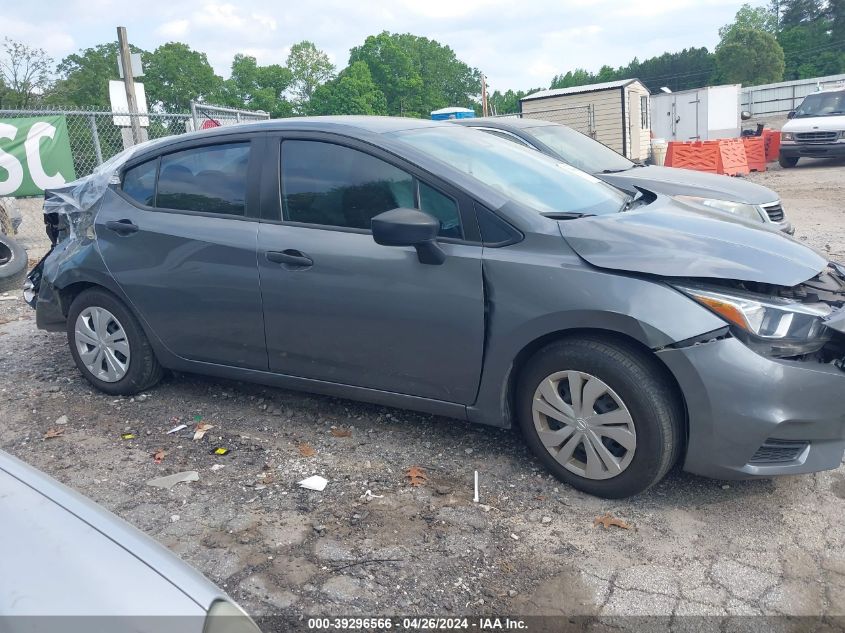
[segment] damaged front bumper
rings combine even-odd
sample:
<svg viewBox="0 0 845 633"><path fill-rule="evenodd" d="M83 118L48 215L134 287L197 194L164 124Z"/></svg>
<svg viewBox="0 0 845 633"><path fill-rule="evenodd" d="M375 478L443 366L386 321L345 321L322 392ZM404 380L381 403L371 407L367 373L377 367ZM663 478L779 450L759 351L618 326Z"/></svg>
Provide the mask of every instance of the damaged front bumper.
<svg viewBox="0 0 845 633"><path fill-rule="evenodd" d="M696 474L721 479L737 479L807 473L837 468L841 464L845 450L845 373L834 364L807 360L781 360L760 356L735 338L729 337L683 348L660 350L658 356L674 375L684 393L688 410L688 445L683 469Z"/></svg>

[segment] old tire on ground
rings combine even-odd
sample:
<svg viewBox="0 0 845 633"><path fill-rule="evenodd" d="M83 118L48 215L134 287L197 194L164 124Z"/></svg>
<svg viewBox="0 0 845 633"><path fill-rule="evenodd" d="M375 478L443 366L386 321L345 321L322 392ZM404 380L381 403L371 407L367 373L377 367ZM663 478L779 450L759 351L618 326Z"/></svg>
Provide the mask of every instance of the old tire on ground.
<svg viewBox="0 0 845 633"><path fill-rule="evenodd" d="M796 166L799 160L799 157L789 157L779 154L778 162L781 167L786 168L792 168Z"/></svg>
<svg viewBox="0 0 845 633"><path fill-rule="evenodd" d="M7 235L0 234L0 292L5 292L11 290L21 290L27 270L27 255L25 249L15 240Z"/></svg>
<svg viewBox="0 0 845 633"><path fill-rule="evenodd" d="M71 304L68 315L67 326L68 341L73 358L82 375L96 388L111 395L130 395L149 389L161 380L163 371L141 326L134 314L116 297L104 289L92 288L81 292Z"/></svg>
<svg viewBox="0 0 845 633"><path fill-rule="evenodd" d="M642 492L662 479L677 460L681 448L684 413L682 402L656 360L629 342L585 337L561 340L544 347L533 356L522 371L518 382L517 403L518 420L527 444L550 471L563 481L584 492L606 498L622 498Z"/></svg>

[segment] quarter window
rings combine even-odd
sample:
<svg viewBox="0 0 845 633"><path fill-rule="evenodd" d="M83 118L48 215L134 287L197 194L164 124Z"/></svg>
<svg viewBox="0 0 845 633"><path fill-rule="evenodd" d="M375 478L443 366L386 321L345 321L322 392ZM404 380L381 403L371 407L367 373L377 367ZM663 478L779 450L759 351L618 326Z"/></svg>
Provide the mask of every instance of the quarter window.
<svg viewBox="0 0 845 633"><path fill-rule="evenodd" d="M143 205L149 206L153 206L155 201L155 183L158 163L158 159L153 159L127 170L123 178L122 189L124 193L137 202Z"/></svg>
<svg viewBox="0 0 845 633"><path fill-rule="evenodd" d="M249 142L196 148L166 155L161 158L156 200L156 206L162 208L244 216L246 212L246 186L249 155Z"/></svg>
<svg viewBox="0 0 845 633"><path fill-rule="evenodd" d="M420 195L417 194L417 181L412 175L386 162L360 151L326 142L290 140L282 143L282 201L284 220L329 226L369 230L372 218L380 213L397 208L421 208L439 219L441 224L440 236L462 237L457 203L426 185L421 185ZM417 203L424 194L423 205Z"/></svg>

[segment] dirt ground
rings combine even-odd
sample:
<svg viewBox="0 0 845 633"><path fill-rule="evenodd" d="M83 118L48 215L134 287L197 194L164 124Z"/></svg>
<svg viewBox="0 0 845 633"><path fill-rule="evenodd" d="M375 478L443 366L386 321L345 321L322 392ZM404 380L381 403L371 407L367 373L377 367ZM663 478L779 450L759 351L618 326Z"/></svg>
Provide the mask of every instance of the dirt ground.
<svg viewBox="0 0 845 633"><path fill-rule="evenodd" d="M91 389L74 367L63 335L37 331L33 312L15 296L0 297L0 446L90 497L155 538L220 585L252 613L298 617L355 614L664 616L666 626L695 621L697 630L743 630L763 620L723 620L729 615L845 616L845 469L792 478L724 483L675 472L644 495L625 501L607 501L583 495L549 477L530 455L517 434L404 411L190 375L176 375L140 398L111 398ZM845 262L845 221L842 217L843 163L801 161L799 168L751 175L751 179L778 190L797 237ZM150 478L196 469L200 480L164 490L145 485ZM830 620L762 623L757 630L832 630ZM44 248L37 213L29 212L24 240L33 255ZM214 426L201 441L193 440L189 431L166 435L173 426L198 420ZM323 493L300 489L296 482L316 473L330 480ZM607 512L628 522L633 529L595 527L593 520ZM411 487L404 473L412 466L421 466L429 477L424 486ZM474 470L479 472L481 504L472 503ZM44 440L49 429L61 429L61 436ZM219 446L231 450L225 457L211 454ZM166 453L159 465L152 456L161 449ZM589 626L616 626L601 619Z"/></svg>

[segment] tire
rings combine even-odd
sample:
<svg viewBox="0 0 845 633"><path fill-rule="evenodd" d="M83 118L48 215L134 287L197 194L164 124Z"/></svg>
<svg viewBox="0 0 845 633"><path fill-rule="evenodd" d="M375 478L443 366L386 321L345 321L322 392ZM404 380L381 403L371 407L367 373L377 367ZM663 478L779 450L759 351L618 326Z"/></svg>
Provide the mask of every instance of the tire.
<svg viewBox="0 0 845 633"><path fill-rule="evenodd" d="M799 157L789 157L779 154L778 161L779 165L784 168L794 168L797 164L799 160Z"/></svg>
<svg viewBox="0 0 845 633"><path fill-rule="evenodd" d="M518 421L527 444L548 469L561 480L586 493L605 498L622 498L641 493L662 479L677 460L681 449L684 418L684 408L670 381L662 372L657 361L628 342L586 337L555 342L537 352L522 370L518 383L517 402ZM555 392L572 416L560 415L561 408L556 406L558 419L544 414L550 400L557 402ZM572 391L595 401L593 405L585 408L578 414L577 403L572 400ZM601 413L612 414L603 418L598 417ZM558 421L567 419L571 424Z"/></svg>
<svg viewBox="0 0 845 633"><path fill-rule="evenodd" d="M132 395L150 388L161 380L163 371L143 330L134 314L115 296L102 288L91 288L80 293L71 304L68 315L67 332L70 351L78 368L87 381L99 390L112 395ZM106 340L111 354L102 347L96 347L95 342ZM92 369L85 363L90 360ZM104 338L104 334L115 339ZM81 356L86 353L86 360Z"/></svg>
<svg viewBox="0 0 845 633"><path fill-rule="evenodd" d="M22 288L27 269L27 254L25 250L17 241L6 235L0 234L0 293L8 291Z"/></svg>

